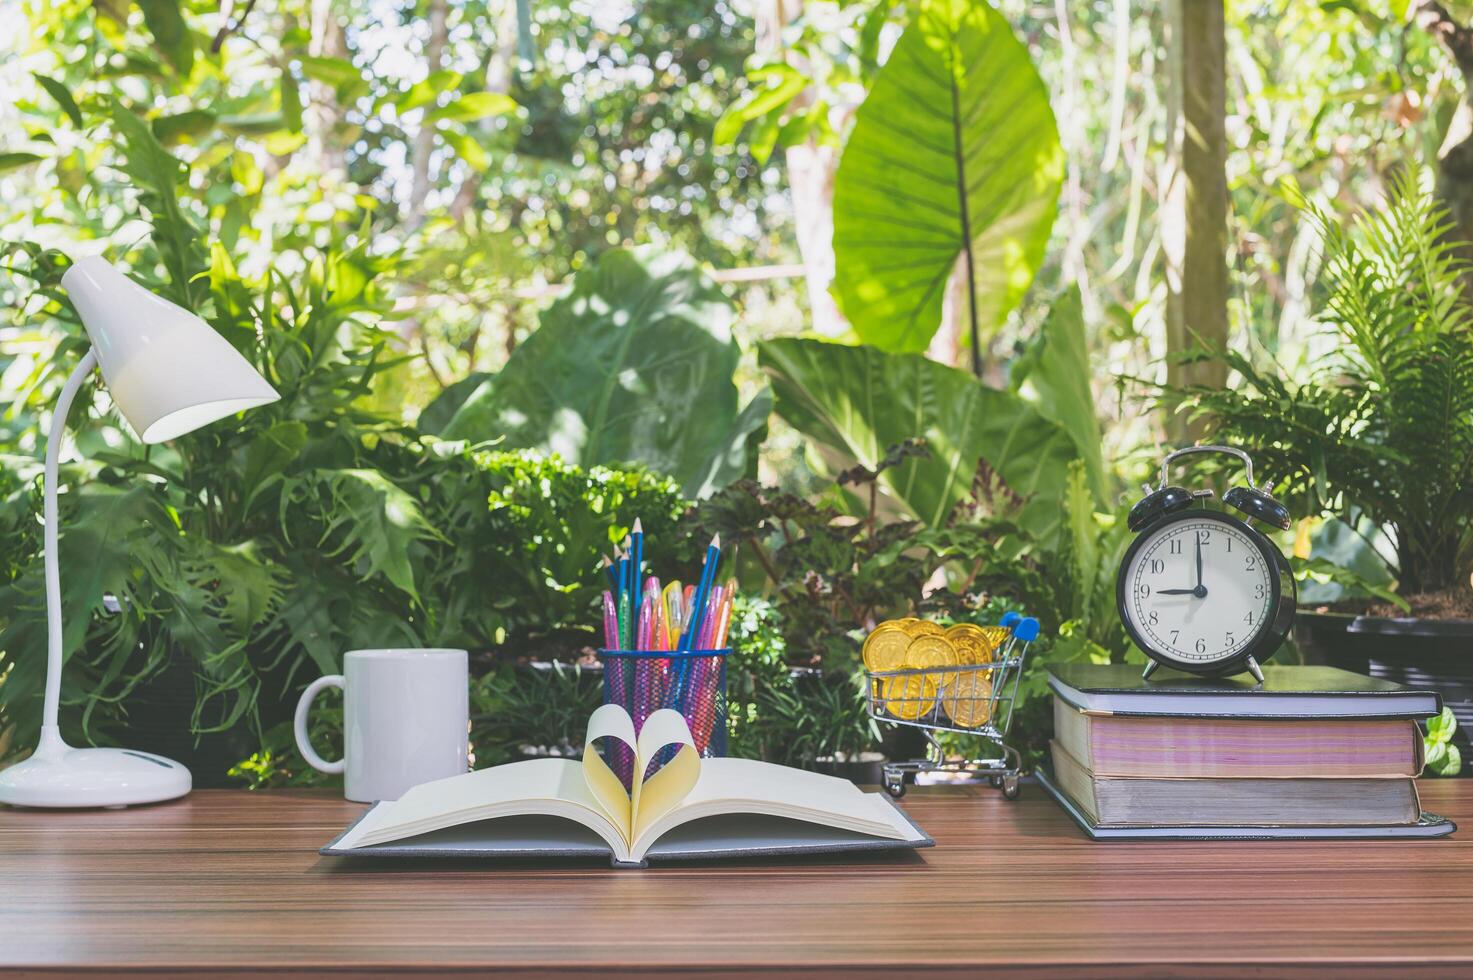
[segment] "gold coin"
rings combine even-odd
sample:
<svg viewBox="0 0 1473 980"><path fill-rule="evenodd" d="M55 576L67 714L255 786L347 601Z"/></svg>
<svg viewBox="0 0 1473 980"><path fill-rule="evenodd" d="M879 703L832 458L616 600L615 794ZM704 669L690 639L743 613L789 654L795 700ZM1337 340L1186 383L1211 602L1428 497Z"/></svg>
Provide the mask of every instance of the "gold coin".
<svg viewBox="0 0 1473 980"><path fill-rule="evenodd" d="M928 669L949 666L956 663L957 652L943 636L923 635L910 640L904 655L902 669L922 671L883 679L882 690L886 710L894 716L906 720L916 720L934 709L936 695L943 675Z"/></svg>
<svg viewBox="0 0 1473 980"><path fill-rule="evenodd" d="M916 720L931 711L934 706L937 689L934 676L928 672L883 678L881 691L886 711L895 717L905 720Z"/></svg>
<svg viewBox="0 0 1473 980"><path fill-rule="evenodd" d="M904 667L918 669L944 667L958 665L961 661L956 649L950 641L943 636L935 635L921 635L911 640L905 652L904 659Z"/></svg>
<svg viewBox="0 0 1473 980"><path fill-rule="evenodd" d="M972 636L961 636L948 638L958 653L958 665L982 665L991 663L993 659L994 648L983 638Z"/></svg>
<svg viewBox="0 0 1473 980"><path fill-rule="evenodd" d="M894 623L882 623L871 632L862 649L862 658L867 670L878 672L900 669L903 664L906 651L911 641L910 635Z"/></svg>
<svg viewBox="0 0 1473 980"><path fill-rule="evenodd" d="M967 623L953 625L946 632L946 638L958 652L959 658L958 663L963 665L982 664L990 663L993 659L995 645L988 637L982 627Z"/></svg>
<svg viewBox="0 0 1473 980"><path fill-rule="evenodd" d="M962 672L951 676L942 694L942 706L949 718L961 728L980 728L989 721L991 713L992 677L989 669Z"/></svg>
<svg viewBox="0 0 1473 980"><path fill-rule="evenodd" d="M913 619L905 623L905 628L913 637L928 636L944 636L946 630L938 624L931 622L917 619Z"/></svg>
<svg viewBox="0 0 1473 980"><path fill-rule="evenodd" d="M1001 650L1011 635L1011 631L1005 627L993 625L978 627L982 634L990 643L994 650Z"/></svg>

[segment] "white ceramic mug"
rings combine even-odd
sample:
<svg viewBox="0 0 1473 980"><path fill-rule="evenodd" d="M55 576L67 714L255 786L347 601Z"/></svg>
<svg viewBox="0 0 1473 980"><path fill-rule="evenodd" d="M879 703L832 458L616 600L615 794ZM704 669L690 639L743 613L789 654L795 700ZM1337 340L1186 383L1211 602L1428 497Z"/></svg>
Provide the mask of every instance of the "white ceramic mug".
<svg viewBox="0 0 1473 980"><path fill-rule="evenodd" d="M310 766L327 773L345 773L345 798L354 801L396 800L408 789L421 783L464 773L468 770L468 655L464 649L375 649L350 651L344 656L344 674L320 677L304 690L295 713L295 736L299 750ZM328 687L337 687L344 692L344 758L333 763L322 759L310 746L307 721L311 705L318 692Z"/></svg>

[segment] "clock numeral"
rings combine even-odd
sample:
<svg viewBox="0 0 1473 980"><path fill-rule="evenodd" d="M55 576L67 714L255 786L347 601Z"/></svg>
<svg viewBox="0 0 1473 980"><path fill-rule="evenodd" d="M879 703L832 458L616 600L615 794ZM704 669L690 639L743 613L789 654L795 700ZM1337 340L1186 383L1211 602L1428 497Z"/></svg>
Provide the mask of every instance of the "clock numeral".
<svg viewBox="0 0 1473 980"><path fill-rule="evenodd" d="M1152 574L1162 574L1165 570L1165 565L1164 560L1158 559L1151 559L1149 563L1149 572Z"/></svg>
<svg viewBox="0 0 1473 980"><path fill-rule="evenodd" d="M1226 543L1226 552L1230 554L1232 549L1232 538L1233 537L1229 536L1225 539Z"/></svg>
<svg viewBox="0 0 1473 980"><path fill-rule="evenodd" d="M1198 638L1195 644L1195 651L1200 654L1206 652L1206 643L1205 638Z"/></svg>
<svg viewBox="0 0 1473 980"><path fill-rule="evenodd" d="M1263 599L1267 597L1267 584L1260 582L1255 584L1254 591L1254 597L1257 599Z"/></svg>
<svg viewBox="0 0 1473 980"><path fill-rule="evenodd" d="M1179 636L1180 630L1171 630L1171 641L1174 646L1177 641Z"/></svg>
<svg viewBox="0 0 1473 980"><path fill-rule="evenodd" d="M1225 647L1230 648L1233 646L1234 640L1234 634L1230 631L1226 631L1225 636Z"/></svg>
<svg viewBox="0 0 1473 980"><path fill-rule="evenodd" d="M1158 624L1159 620L1159 615L1157 610L1151 610L1149 614L1148 621L1153 626Z"/></svg>
<svg viewBox="0 0 1473 980"><path fill-rule="evenodd" d="M1251 610L1245 614L1244 620L1247 625L1252 626L1254 621L1254 612Z"/></svg>
<svg viewBox="0 0 1473 980"><path fill-rule="evenodd" d="M1256 566L1255 558L1251 555L1245 556L1245 570L1253 570Z"/></svg>
<svg viewBox="0 0 1473 980"><path fill-rule="evenodd" d="M1143 599L1148 598L1151 594L1151 588L1149 584L1143 583L1137 586L1136 593L1137 597Z"/></svg>
<svg viewBox="0 0 1473 980"><path fill-rule="evenodd" d="M1169 543L1169 555L1179 555L1183 554L1182 547L1182 540L1179 538L1174 538Z"/></svg>
<svg viewBox="0 0 1473 980"><path fill-rule="evenodd" d="M1197 541L1205 545L1210 543L1210 531L1207 529L1199 529L1197 533Z"/></svg>

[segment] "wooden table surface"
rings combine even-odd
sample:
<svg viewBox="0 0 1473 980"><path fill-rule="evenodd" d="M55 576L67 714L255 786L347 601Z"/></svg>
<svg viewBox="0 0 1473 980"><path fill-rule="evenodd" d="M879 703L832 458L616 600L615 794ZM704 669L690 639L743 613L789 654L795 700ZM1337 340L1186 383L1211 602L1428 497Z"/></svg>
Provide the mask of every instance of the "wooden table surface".
<svg viewBox="0 0 1473 980"><path fill-rule="evenodd" d="M585 863L550 867L356 863L315 853L362 809L323 791L200 791L180 802L118 812L0 811L0 971L46 973L204 972L219 977L349 972L356 976L394 972L672 974L703 968L731 977L770 969L812 975L931 973L963 977L984 967L999 974L1106 976L1266 975L1440 977L1473 968L1473 779L1423 783L1424 807L1457 820L1466 830L1444 840L1400 842L1090 843L1036 786L1012 804L985 787L913 790L903 805L938 842L934 849L909 854L658 867L641 873Z"/></svg>

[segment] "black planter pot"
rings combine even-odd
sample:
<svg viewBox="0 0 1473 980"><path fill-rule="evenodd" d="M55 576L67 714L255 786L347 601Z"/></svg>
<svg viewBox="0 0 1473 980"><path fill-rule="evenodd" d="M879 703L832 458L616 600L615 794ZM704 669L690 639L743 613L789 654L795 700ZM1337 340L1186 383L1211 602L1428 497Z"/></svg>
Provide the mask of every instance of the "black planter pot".
<svg viewBox="0 0 1473 980"><path fill-rule="evenodd" d="M802 768L827 775L838 776L860 785L883 785L883 768L886 761L882 758L872 760L850 761L838 761L830 759L816 760L805 760L802 764Z"/></svg>
<svg viewBox="0 0 1473 980"><path fill-rule="evenodd" d="M1437 691L1458 720L1458 731L1453 739L1467 759L1473 748L1468 736L1473 727L1473 621L1380 618L1334 613L1300 613L1296 619L1294 638L1308 663L1332 666L1426 690ZM1463 774L1473 775L1466 766Z"/></svg>
<svg viewBox="0 0 1473 980"><path fill-rule="evenodd" d="M227 776L229 769L258 751L260 743L248 720L242 719L229 730L197 734L191 730L196 694L194 674L197 666L190 658L175 653L162 672L137 686L126 700L128 715L125 729L118 733L118 742L125 747L162 755L180 762L189 769L196 789L239 788L244 784ZM273 696L269 690L261 690L257 704L264 729L289 717L294 704Z"/></svg>

